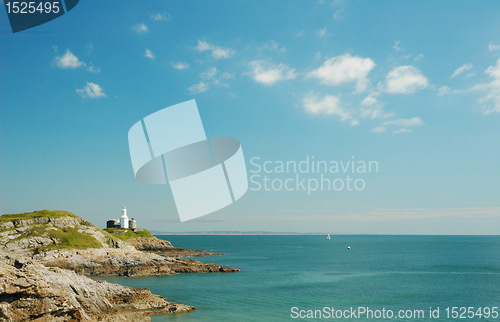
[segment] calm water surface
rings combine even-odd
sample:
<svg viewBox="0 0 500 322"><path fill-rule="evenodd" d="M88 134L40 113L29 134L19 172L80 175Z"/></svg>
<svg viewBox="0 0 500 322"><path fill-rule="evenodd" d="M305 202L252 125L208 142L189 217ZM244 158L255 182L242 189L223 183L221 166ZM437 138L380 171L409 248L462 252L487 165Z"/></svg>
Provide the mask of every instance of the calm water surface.
<svg viewBox="0 0 500 322"><path fill-rule="evenodd" d="M162 277L127 278L123 277L105 278L111 282L141 288L145 287L175 303L183 303L195 306L198 310L189 314L155 316L152 321L272 321L293 320L291 308L296 307L304 310L331 307L344 310L360 306L375 310L390 309L396 313L400 310L425 310L425 319L402 319L398 320L429 321L429 308L440 308L440 319L447 321L445 307L500 307L500 236L334 236L328 241L325 236L156 236L170 241L177 247L209 250L226 254L222 256L201 257L196 259L241 268L241 272L233 273L184 274ZM475 317L465 321L500 321L500 317L496 319ZM365 318L352 320L374 320Z"/></svg>

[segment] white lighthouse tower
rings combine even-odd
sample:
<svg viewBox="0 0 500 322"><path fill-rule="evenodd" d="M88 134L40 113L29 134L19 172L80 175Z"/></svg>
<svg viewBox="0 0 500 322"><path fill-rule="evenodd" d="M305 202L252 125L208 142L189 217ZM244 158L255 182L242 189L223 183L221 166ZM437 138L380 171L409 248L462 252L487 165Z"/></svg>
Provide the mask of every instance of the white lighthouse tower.
<svg viewBox="0 0 500 322"><path fill-rule="evenodd" d="M129 220L127 214L127 210L125 206L122 209L122 214L120 220L120 224L121 228L129 228Z"/></svg>

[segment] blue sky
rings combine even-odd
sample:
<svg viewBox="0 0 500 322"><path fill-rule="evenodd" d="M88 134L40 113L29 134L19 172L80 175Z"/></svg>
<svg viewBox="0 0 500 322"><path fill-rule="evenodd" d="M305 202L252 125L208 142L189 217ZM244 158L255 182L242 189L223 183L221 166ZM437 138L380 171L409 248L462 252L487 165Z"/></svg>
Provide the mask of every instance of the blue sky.
<svg viewBox="0 0 500 322"><path fill-rule="evenodd" d="M66 209L99 225L118 215L123 204L141 226L158 231L248 230L347 233L404 234L497 234L500 223L500 4L495 1L451 1L414 3L399 1L376 2L360 1L158 1L128 1L82 2L66 15L38 27L12 35L4 9L0 15L0 213L15 213L43 209ZM231 136L241 141L247 164L252 157L273 161L302 161L308 156L327 161L374 160L380 165L378 173L356 175L366 182L364 191L319 191L309 195L303 191L249 191L240 201L215 213L187 223L179 223L169 186L144 185L134 179L127 143L127 130L138 120L162 108L195 98L208 136Z"/></svg>

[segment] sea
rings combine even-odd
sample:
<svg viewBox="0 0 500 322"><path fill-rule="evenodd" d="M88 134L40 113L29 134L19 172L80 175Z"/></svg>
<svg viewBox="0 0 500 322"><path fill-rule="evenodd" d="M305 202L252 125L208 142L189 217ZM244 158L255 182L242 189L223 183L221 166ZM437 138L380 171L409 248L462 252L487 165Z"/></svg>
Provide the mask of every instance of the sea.
<svg viewBox="0 0 500 322"><path fill-rule="evenodd" d="M107 277L107 281L139 288L148 288L154 293L166 297L170 302L194 305L198 310L187 314L153 316L151 321L271 321L304 320L319 321L328 320L351 321L500 321L500 236L394 236L334 235L328 240L325 235L173 235L156 237L172 242L175 247L207 250L225 254L221 256L197 257L197 260L240 268L241 272L183 274L160 277Z"/></svg>

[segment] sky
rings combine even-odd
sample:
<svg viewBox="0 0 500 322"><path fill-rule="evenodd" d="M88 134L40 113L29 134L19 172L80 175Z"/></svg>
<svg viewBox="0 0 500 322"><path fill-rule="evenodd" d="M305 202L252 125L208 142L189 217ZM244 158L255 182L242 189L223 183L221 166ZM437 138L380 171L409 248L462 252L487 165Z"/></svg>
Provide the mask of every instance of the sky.
<svg viewBox="0 0 500 322"><path fill-rule="evenodd" d="M12 34L4 8L0 13L0 214L46 209L69 210L103 228L107 219L118 218L123 205L142 228L166 232L227 231L258 231L347 234L498 234L500 222L500 4L496 1L419 1L209 1L82 1L70 12L50 22L22 32ZM207 136L231 136L241 142L249 177L249 191L239 200L225 208L195 220L180 223L169 185L147 185L134 180L126 133L134 123L157 110L192 99L196 100ZM311 159L337 165L355 161L356 167L373 160L377 165L376 171L314 173L310 171L279 173L279 163L297 163ZM305 191L297 181L319 183L322 175L339 189ZM262 189L264 176L275 183L275 189ZM346 189L349 178L358 183L357 189ZM288 180L290 190L278 186Z"/></svg>

